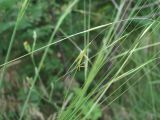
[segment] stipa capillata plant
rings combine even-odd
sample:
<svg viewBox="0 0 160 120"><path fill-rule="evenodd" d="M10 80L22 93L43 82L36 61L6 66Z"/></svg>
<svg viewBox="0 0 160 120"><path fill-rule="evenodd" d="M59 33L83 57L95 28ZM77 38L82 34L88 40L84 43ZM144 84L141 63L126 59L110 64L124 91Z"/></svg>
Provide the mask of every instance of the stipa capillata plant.
<svg viewBox="0 0 160 120"><path fill-rule="evenodd" d="M29 14L29 18L31 18L31 12L26 11L35 5L39 6L35 10L41 10L47 1L33 1L33 5L29 0L24 0L21 8L19 12L8 50L7 50L4 63L0 65L2 69L1 76L1 83L5 82L5 75L8 71L10 65L19 60L24 60L27 56L31 57L27 61L31 60L31 64L25 64L23 68L28 67L27 72L20 75L25 76L25 79L22 79L24 86L20 82L16 82L25 87L19 89L17 86L19 92L16 91L17 100L20 100L18 111L13 116L17 115L16 119L31 119L37 116L40 119L49 119L51 118L61 120L96 119L107 119L105 115L109 116L113 119L146 119L143 114L148 113L153 118L158 118L159 107L158 109L155 104L159 104L158 100L159 96L157 90L159 74L158 75L159 55L158 45L160 44L158 40L159 36L159 19L157 16L159 2L138 0L137 1L129 0L120 1L112 0L108 2L94 1L90 0L81 2L77 0L69 1L64 3L70 3L63 6L63 1L49 2L49 7L45 7L49 12L53 13L52 4L55 8L55 17L57 14L55 25L46 28L51 28L51 36L44 37L50 39L45 44L43 43L39 45L40 40L44 39L41 34L40 29L44 24L48 24L50 17L46 18L41 14L33 14L36 16L41 16L29 26L38 29L29 31L33 36L29 39L24 40L22 46L26 54L11 60L8 58L13 57L11 51L14 46L14 42L18 41L16 38L16 33L23 33L23 30L19 32L18 30L20 23L26 18L25 14ZM4 111L2 116L6 116L8 111ZM52 14L50 19L54 20L54 15ZM0 84L5 90L7 88ZM77 32L80 28L82 32ZM108 115L109 111L113 114ZM137 112L141 112L140 116ZM34 27L34 22L37 22Z"/></svg>

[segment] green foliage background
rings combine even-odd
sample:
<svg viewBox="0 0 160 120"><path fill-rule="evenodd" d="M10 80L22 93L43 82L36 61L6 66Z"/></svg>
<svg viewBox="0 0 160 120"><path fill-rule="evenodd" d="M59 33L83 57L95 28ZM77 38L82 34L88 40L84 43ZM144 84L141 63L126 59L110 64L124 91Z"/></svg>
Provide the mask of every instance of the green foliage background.
<svg viewBox="0 0 160 120"><path fill-rule="evenodd" d="M44 119L51 120L54 115L58 116L64 101L68 95L73 96L69 102L70 104L74 97L83 94L81 89L85 82L84 68L82 67L78 70L71 71L70 67L75 61L80 52L79 48L83 50L85 47L84 45L85 33L71 38L53 45L49 49L48 53L39 75L38 81L35 85L31 96L27 105L27 109L25 112L24 119L31 119L42 120ZM114 83L105 94L101 102L115 90L131 77L132 80L128 82L115 93L106 101L101 104L97 104L91 114L85 119L92 120L102 119L107 120L113 119L117 120L140 119L156 120L160 119L160 110L158 106L160 105L159 84L159 59L158 59L140 70L134 74L126 77L121 81ZM37 37L35 49L37 49L47 45L49 39L60 17L64 12L71 1L69 0L30 0L29 6L28 6L17 30L15 39L9 60L13 60L28 53L34 42L33 35L35 31ZM2 87L0 91L0 112L2 120L9 119L14 120L18 120L23 106L33 81L35 73L35 68L31 56L27 56L11 63L7 69L3 81ZM119 38L132 32L122 43L119 43L120 49L110 56L89 87L88 91L84 94L89 94L96 85L108 74L108 76L100 87L106 84L112 78L122 65L124 61L119 58L112 60L111 58L132 48L137 36L142 32L146 25L152 24L150 20L159 21L159 3L154 0L135 0L129 8L127 17L128 19L133 7L138 4L137 8L132 16L138 19L126 24L122 36L112 33L115 39L118 35ZM82 0L75 5L69 15L66 17L55 36L53 41L57 41L68 36L94 27L113 22L118 11L112 2L112 0L91 0L91 4L88 0ZM4 63L13 30L16 23L17 16L21 7L23 0L0 0L0 63L2 68ZM129 61L128 59L126 66L122 69L120 73L125 73L131 69L141 65L158 54L159 46L154 46L135 53ZM98 29L89 33L89 40L93 41L89 47L89 52L90 56L93 56L99 51L103 44L103 38L109 33L111 26L104 28L104 30ZM150 45L159 42L159 22L157 22L146 34L140 43L140 46ZM80 107L78 113L72 118L67 119L82 119L92 107L97 99L92 97ZM35 65L38 66L43 53L43 51L39 51L34 54ZM128 91L110 105L106 105L114 100L117 96L121 95L126 90ZM139 78L143 79L139 83L134 86L131 85ZM85 18L90 20L90 25L85 25ZM73 109L68 109L64 115L68 114L68 110L71 114ZM122 1L115 0L120 7ZM89 71L93 67L89 65L88 67ZM75 118L77 114L80 114L79 118ZM157 3L150 6L145 6L153 3ZM27 46L23 46L26 41ZM95 60L94 56L91 63ZM66 110L69 105L67 103ZM147 20L142 19L147 17ZM116 40L111 38L112 41Z"/></svg>

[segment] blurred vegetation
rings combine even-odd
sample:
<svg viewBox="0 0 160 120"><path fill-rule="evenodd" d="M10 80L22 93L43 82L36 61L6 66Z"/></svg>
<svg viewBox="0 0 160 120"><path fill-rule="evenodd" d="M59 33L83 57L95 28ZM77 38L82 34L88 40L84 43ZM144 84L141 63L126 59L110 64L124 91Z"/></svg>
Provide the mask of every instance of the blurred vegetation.
<svg viewBox="0 0 160 120"><path fill-rule="evenodd" d="M68 7L73 1L69 0L0 0L0 70L1 74L4 66L6 66L6 70L0 85L0 120L52 120L56 119L63 120L79 120L83 119L90 120L156 120L160 119L160 100L159 61L159 30L159 10L160 2L157 0L80 0L74 5L61 23L54 36L53 41L48 50L44 61L39 71L37 70L46 47L60 19L66 11ZM23 16L18 25L9 58L4 65L7 54L13 31L17 23L17 18L22 6L25 1L27 1L26 8ZM95 61L101 57L105 59L96 63ZM103 89L113 80L106 91ZM34 80L36 73L38 77L34 84ZM97 72L93 69L97 67ZM103 28L101 25L107 25ZM32 94L29 96L30 90ZM29 98L27 102L28 95Z"/></svg>

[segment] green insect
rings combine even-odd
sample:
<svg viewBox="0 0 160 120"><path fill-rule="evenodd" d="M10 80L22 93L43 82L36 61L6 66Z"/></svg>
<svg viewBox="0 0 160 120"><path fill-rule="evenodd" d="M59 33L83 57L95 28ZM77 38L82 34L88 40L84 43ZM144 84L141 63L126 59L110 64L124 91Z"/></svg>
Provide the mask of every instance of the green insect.
<svg viewBox="0 0 160 120"><path fill-rule="evenodd" d="M81 67L85 67L82 65L82 63L85 57L89 62L90 64L91 62L88 57L87 54L87 49L91 43L89 43L79 54L75 61L76 63L77 61L77 68L79 71Z"/></svg>
<svg viewBox="0 0 160 120"><path fill-rule="evenodd" d="M77 68L79 71L81 67L85 67L81 65L82 63L82 61L86 55L86 51L88 50L85 49L83 50L82 50L75 61L77 62Z"/></svg>

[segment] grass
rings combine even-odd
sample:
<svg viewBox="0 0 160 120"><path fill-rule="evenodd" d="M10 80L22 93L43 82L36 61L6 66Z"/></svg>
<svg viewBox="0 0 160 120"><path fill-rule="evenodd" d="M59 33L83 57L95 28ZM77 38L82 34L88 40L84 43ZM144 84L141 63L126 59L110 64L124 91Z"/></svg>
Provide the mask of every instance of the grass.
<svg viewBox="0 0 160 120"><path fill-rule="evenodd" d="M36 109L33 113L37 119L46 119L48 118L62 120L86 120L91 119L95 120L102 119L110 119L105 116L107 116L114 120L119 119L159 119L159 99L158 88L159 84L158 80L160 76L158 75L159 68L159 52L158 47L160 43L158 38L159 34L159 18L147 18L139 15L143 14L144 5L151 3L149 0L145 1L139 0L134 3L131 1L127 1L113 2L115 5L114 15L110 22L103 22L93 27L94 19L92 15L94 12L92 6L99 3L91 0L81 2L77 0L70 1L65 7L63 12L59 17L51 34L46 44L40 47L37 47L39 41L38 32L36 31L33 32L33 44L26 43L24 46L28 52L11 60L9 59L11 55L19 25L27 12L27 9L32 2L29 0L24 0L21 9L19 10L16 22L5 58L4 63L0 65L1 70L0 87L5 88L2 83L5 82L5 76L11 64L19 60L23 60L29 56L32 63L27 65L32 66L32 75L30 78L30 84L24 96L18 96L23 98L22 103L19 104L18 116L16 119L22 120L23 119L31 119L33 117L29 111L32 107L30 106L35 106L42 109ZM53 60L46 61L50 57L53 49L52 46L56 47L56 45L62 47L66 44L70 47L67 43L71 43L75 47L73 53L76 52L69 62L68 58L67 61L63 60L64 64L68 61L67 69L62 75L60 70L58 75L54 74L50 74L51 78L56 77L55 84L50 83L47 87L48 80L45 81L45 75L43 75L45 62L50 62ZM74 10L82 6L83 10L83 19L78 22L83 30L80 32L75 32L69 35L68 36L69 27L66 32L62 29L67 21ZM152 16L158 12L160 8L156 7L149 10ZM71 78L67 81L69 87L65 88L64 78ZM61 59L63 59L63 54L67 55L68 51L63 51L60 55ZM65 36L57 40L57 35L61 33ZM61 86L61 82L63 83L62 88L63 92L56 87ZM7 114L6 110L1 116L6 118ZM50 110L45 109L45 104L49 104L47 108L51 106ZM60 100L58 102L54 96L60 96ZM45 113L40 111L46 111L50 113L50 116ZM73 29L74 25L74 20L73 24L68 26ZM37 61L37 53L41 54ZM35 96L40 99L33 100ZM15 117L17 112L12 112ZM65 69L58 64L59 68ZM135 6L132 8L132 3Z"/></svg>
<svg viewBox="0 0 160 120"><path fill-rule="evenodd" d="M4 63L6 63L8 62L10 54L11 54L11 50L13 45L16 33L16 31L18 27L18 25L19 25L22 18L25 13L27 7L29 3L29 0L25 0L22 4L22 6L19 12L17 19L16 24L13 31L10 42L6 56ZM6 65L4 64L2 70L0 78L0 88L2 83L4 76L4 74L6 70Z"/></svg>

